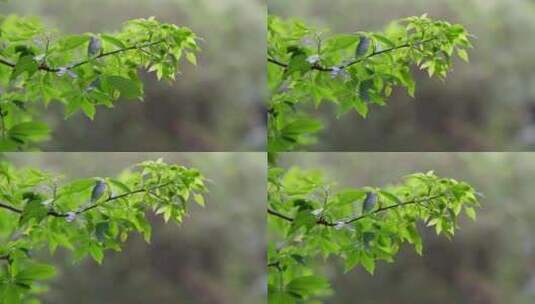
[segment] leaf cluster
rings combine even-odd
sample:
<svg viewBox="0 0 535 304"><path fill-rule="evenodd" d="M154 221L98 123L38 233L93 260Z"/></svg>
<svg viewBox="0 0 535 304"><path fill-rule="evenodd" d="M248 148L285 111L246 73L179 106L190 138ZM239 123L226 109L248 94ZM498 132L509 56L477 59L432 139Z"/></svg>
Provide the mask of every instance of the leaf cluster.
<svg viewBox="0 0 535 304"><path fill-rule="evenodd" d="M307 105L319 106L323 102L335 103L339 116L353 109L361 116L365 118L373 105L385 106L395 87L405 87L410 96L414 97L416 87L412 72L413 65L428 72L430 77L435 76L441 79L445 79L456 55L468 62L467 49L471 47L470 36L462 25L433 20L424 15L420 17L410 17L391 23L384 32L358 32L347 34L327 35L328 31L316 29L296 20L283 20L275 16L268 16L268 80L270 93L269 112L269 151L284 151L296 149L300 146L313 143L315 139L314 134L323 128L322 124L307 113Z"/></svg>
<svg viewBox="0 0 535 304"><path fill-rule="evenodd" d="M125 171L117 178L105 177L91 178L65 182L61 177L33 169L17 169L6 163L0 163L0 254L2 266L0 273L0 302L17 304L43 289L40 281L52 277L55 273L54 267L35 261L35 254L46 247L52 255L59 247L72 251L74 260L78 261L89 255L98 263L102 263L106 250L119 251L131 232L140 232L148 243L151 236L151 226L147 217L149 213L160 214L166 222L170 220L180 224L188 213L189 202L193 200L200 205L204 205L203 195L206 191L203 177L197 169L192 169L158 160L143 162ZM106 190L96 197L92 194L100 181L106 185Z"/></svg>
<svg viewBox="0 0 535 304"><path fill-rule="evenodd" d="M460 215L464 211L468 217L475 219L475 208L479 206L478 196L474 189L467 183L448 178L439 177L432 172L411 174L405 177L400 184L383 187L368 187L344 189L340 191L334 191L334 185L327 182L319 171L304 171L296 167L289 170L274 167L269 170L268 197L268 227L270 234L268 251L269 295L270 303L298 303L329 293L329 284L327 280L316 273L314 265L318 257L326 259L331 256L341 258L347 271L360 266L373 275L377 261L393 262L395 256L405 243L412 244L419 255L423 253L422 238L419 231L422 225L433 228L436 232L449 238L453 237L457 228ZM367 197L375 197L373 204L365 208L363 204Z"/></svg>
<svg viewBox="0 0 535 304"><path fill-rule="evenodd" d="M28 18L11 15L0 19L0 112L2 136L0 142L0 150L27 149L31 144L47 139L50 131L46 124L39 121L39 104L46 106L51 102L58 102L64 105L66 118L80 111L93 120L98 106L112 107L121 96L127 99L143 99L143 87L138 70L144 69L155 73L158 79L173 80L180 69L180 63L183 56L192 63L197 64L195 54L199 49L196 35L188 28L160 22L153 18L128 20L119 32L111 34L103 33L87 33L79 35L61 35L55 30L48 29L36 18Z"/></svg>

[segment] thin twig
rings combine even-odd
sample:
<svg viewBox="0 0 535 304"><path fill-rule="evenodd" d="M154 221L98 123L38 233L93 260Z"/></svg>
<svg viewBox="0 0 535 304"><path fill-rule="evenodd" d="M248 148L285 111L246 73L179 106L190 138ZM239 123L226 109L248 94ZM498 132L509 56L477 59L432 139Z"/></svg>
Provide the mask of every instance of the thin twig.
<svg viewBox="0 0 535 304"><path fill-rule="evenodd" d="M438 38L431 38L426 40L412 44L411 43L407 43L387 49L379 51L375 51L367 56L354 60L344 65L333 67L325 67L318 64L312 65L311 69L320 71L325 72L331 72L335 69L345 69L362 62L373 57L405 48L414 47L423 44L428 43L437 39ZM273 58L268 57L268 62L280 66L287 69L289 65Z"/></svg>
<svg viewBox="0 0 535 304"><path fill-rule="evenodd" d="M15 207L2 203L0 203L0 208L4 209L9 210L15 213L19 213L19 215L23 211Z"/></svg>
<svg viewBox="0 0 535 304"><path fill-rule="evenodd" d="M107 199L101 203L96 203L80 210L76 212L77 215L91 210L103 204L132 195L145 192L150 192L170 185L173 182L169 182L167 183L152 187L148 189L139 189L119 195L111 197ZM69 215L67 214L60 214L61 217L66 217Z"/></svg>
<svg viewBox="0 0 535 304"><path fill-rule="evenodd" d="M0 64L2 64L10 67L13 68L15 67L15 64L8 61L4 59L0 58Z"/></svg>
<svg viewBox="0 0 535 304"><path fill-rule="evenodd" d="M276 211L269 208L267 209L268 213L269 214L278 217L287 221L292 222L294 221L294 219L288 216L282 214Z"/></svg>
<svg viewBox="0 0 535 304"><path fill-rule="evenodd" d="M50 67L45 63L39 64L38 69L43 71L56 73L61 71L64 69L70 70L81 66L87 64L93 60L100 59L109 56L132 50L138 50L153 46L159 44L164 43L166 40L161 40L152 42L141 45L136 45L116 50L104 53L101 54L93 58L81 61L77 63L60 68L56 68ZM7 60L0 58L0 64L2 64L15 69L16 64Z"/></svg>
<svg viewBox="0 0 535 304"><path fill-rule="evenodd" d="M86 64L90 62L95 59L99 59L105 57L128 51L137 49L141 49L160 44L165 42L165 40L160 40L158 41L149 43L142 45L131 46L126 48L120 49L113 51L103 53L90 60L85 60L73 65L69 66L68 69L72 69Z"/></svg>
<svg viewBox="0 0 535 304"><path fill-rule="evenodd" d="M158 185L148 189L138 189L133 191L110 197L102 202L100 203L96 203L75 212L76 216L77 215L84 213L100 206L109 202L127 197L133 195L145 192L150 192L170 185L173 182L169 182L164 184ZM22 214L23 210L17 208L0 202L0 209L5 209L15 213ZM50 216L63 218L68 217L70 213L60 213L54 210L50 210L47 215Z"/></svg>
<svg viewBox="0 0 535 304"><path fill-rule="evenodd" d="M419 204L423 202L436 199L444 196L446 195L442 193L431 197L425 197L427 198L417 200L417 199L410 201L398 204L380 208L370 213L364 214L360 216L351 219L344 222L344 224L349 224L357 221L367 217L371 215L383 212L392 209L414 204Z"/></svg>
<svg viewBox="0 0 535 304"><path fill-rule="evenodd" d="M437 195L420 199L413 199L413 200L377 209L372 212L368 213L343 221L330 222L322 218L318 219L315 224L331 227L337 226L340 223L345 225L350 224L368 217L376 214L384 212L391 209L403 207L409 205L415 204L419 204L423 202L436 199L447 195L443 193ZM268 214L275 216L289 222L293 222L295 219L289 216L283 214L272 209L268 208Z"/></svg>

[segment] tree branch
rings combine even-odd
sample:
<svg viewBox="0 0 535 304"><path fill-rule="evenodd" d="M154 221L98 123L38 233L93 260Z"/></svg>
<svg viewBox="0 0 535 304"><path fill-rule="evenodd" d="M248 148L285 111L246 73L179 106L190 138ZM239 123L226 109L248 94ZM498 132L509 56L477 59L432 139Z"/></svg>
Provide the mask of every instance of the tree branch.
<svg viewBox="0 0 535 304"><path fill-rule="evenodd" d="M148 189L144 189L144 188L125 193L115 196L110 197L104 201L100 203L96 203L84 208L77 211L74 213L77 215L81 214L96 208L104 204L123 198L140 193L153 191L170 185L173 182L169 182L163 184L152 187ZM0 209L5 209L15 213L22 214L23 210L17 208L0 202ZM48 216L58 217L63 218L68 217L70 213L60 213L51 209L48 213Z"/></svg>
<svg viewBox="0 0 535 304"><path fill-rule="evenodd" d="M332 67L325 67L317 64L312 65L311 69L323 72L332 72L336 68L341 69L345 69L362 62L373 57L398 50L400 49L413 47L427 43L428 43L437 39L438 38L431 38L426 40L415 43L416 44L407 43L400 45L387 49L379 51L375 51L367 56L354 60L344 65ZM268 62L280 66L287 69L289 65L268 56Z"/></svg>
<svg viewBox="0 0 535 304"><path fill-rule="evenodd" d="M288 64L283 63L274 59L270 57L267 58L268 62L278 65L282 67L287 68L288 66Z"/></svg>
<svg viewBox="0 0 535 304"><path fill-rule="evenodd" d="M12 68L16 67L15 66L15 64L8 61L4 59L0 58L0 64L2 64Z"/></svg>
<svg viewBox="0 0 535 304"><path fill-rule="evenodd" d="M415 204L419 204L423 202L443 197L447 194L443 193L436 195L419 199L415 199L397 204L384 207L377 209L372 212L368 213L343 221L331 222L321 218L316 221L316 224L331 227L337 226L338 224L342 224L347 225L371 216L376 214L384 212L388 210L403 207L409 205ZM295 219L289 216L283 214L272 209L268 208L268 214L275 216L289 222L293 222Z"/></svg>
<svg viewBox="0 0 535 304"><path fill-rule="evenodd" d="M37 69L43 71L56 73L61 71L64 69L70 70L79 67L88 63L94 60L103 58L109 56L125 52L132 50L140 50L152 46L160 44L165 42L165 40L161 40L152 42L140 45L136 45L104 53L101 54L93 58L81 61L65 67L60 68L56 68L50 67L44 63L39 65ZM7 60L0 58L0 64L2 64L15 69L16 64Z"/></svg>
<svg viewBox="0 0 535 304"><path fill-rule="evenodd" d="M116 50L105 53L103 53L90 60L85 60L75 64L68 67L68 69L72 69L86 64L93 60L102 58L120 53L125 52L132 50L138 50L146 48L152 46L160 44L165 42L165 40L159 40L159 41L148 43L141 45L137 45L128 47L121 49Z"/></svg>
<svg viewBox="0 0 535 304"><path fill-rule="evenodd" d="M364 214L360 216L353 218L343 222L345 224L349 224L378 213L379 213L392 209L414 204L419 204L423 202L439 198L445 196L445 194L443 193L437 195L420 199L416 199L398 204L380 208L370 213Z"/></svg>
<svg viewBox="0 0 535 304"><path fill-rule="evenodd" d="M287 221L292 222L294 221L294 219L288 216L282 214L269 208L267 209L268 213L269 214L278 217Z"/></svg>
<svg viewBox="0 0 535 304"><path fill-rule="evenodd" d="M15 213L20 213L18 214L22 213L22 210L19 209L9 205L2 203L0 203L0 208L5 209L11 211Z"/></svg>
<svg viewBox="0 0 535 304"><path fill-rule="evenodd" d="M80 210L76 211L76 215L78 215L96 208L102 205L110 202L116 200L136 194L146 192L150 193L151 191L159 189L170 185L173 182L170 182L163 184L152 187L148 189L139 189L119 195L111 197L100 203L96 203ZM63 217L67 217L69 215L67 214L57 214L53 216Z"/></svg>

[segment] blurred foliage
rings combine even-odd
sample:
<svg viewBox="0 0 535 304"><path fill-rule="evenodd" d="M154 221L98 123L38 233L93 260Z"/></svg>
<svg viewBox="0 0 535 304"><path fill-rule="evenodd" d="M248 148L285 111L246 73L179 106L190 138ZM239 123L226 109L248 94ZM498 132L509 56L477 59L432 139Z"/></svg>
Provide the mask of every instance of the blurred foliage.
<svg viewBox="0 0 535 304"><path fill-rule="evenodd" d="M328 121L327 130L314 148L318 150L369 151L440 151L519 150L535 147L535 90L532 84L535 80L535 60L532 54L535 50L535 41L527 38L535 36L535 2L531 0L379 0L375 1L359 0L338 0L335 5L330 0L268 0L270 13L286 17L296 17L318 27L328 27L337 32L344 33L359 31L381 30L390 20L427 13L432 17L462 24L476 37L473 41L476 51L470 53L470 64L457 64L444 85L441 81L430 80L425 73L417 73L416 81L418 88L414 102L404 91L394 89L388 107L372 112L366 120L359 119L355 114L335 119L336 108L328 105L322 106L319 115L324 121Z"/></svg>
<svg viewBox="0 0 535 304"><path fill-rule="evenodd" d="M121 246L128 238L130 232L137 231L143 235L145 241L150 242L152 228L146 218L149 211L163 215L166 223L170 219L180 224L188 212L190 199L204 207L204 177L195 169L190 169L177 165L168 165L161 160L155 161L145 161L122 173L117 179L100 177L65 182L60 176L34 168L18 169L5 162L0 165L1 212L0 216L2 244L0 248L1 260L5 263L0 275L0 300L4 303L14 304L23 303L41 303L35 294L41 294L45 289L39 281L55 277L55 268L51 265L39 263L32 257L45 247L52 255L60 248L72 250L76 262L90 255L97 263L102 264L105 250L121 251Z"/></svg>
<svg viewBox="0 0 535 304"><path fill-rule="evenodd" d="M94 176L115 176L126 166L149 159L163 158L166 163L178 163L187 167L196 167L207 178L206 185L209 190L205 197L207 208L192 205L180 228L167 224L158 216L148 217L152 227L152 241L148 246L140 235L133 234L124 245L121 253L106 252L103 266L89 260L84 260L73 265L69 253L60 248L53 257L44 252L35 257L42 261L48 261L59 267L57 278L50 283L50 290L43 295L43 303L170 303L245 303L262 303L266 297L265 256L265 240L264 236L266 179L265 155L258 153L47 153L43 154L27 153L6 154L6 159L19 167L34 167L53 172L61 172L69 179L84 179Z"/></svg>
<svg viewBox="0 0 535 304"><path fill-rule="evenodd" d="M335 260L318 261L318 266L330 279L336 292L327 303L353 303L357 298L359 303L386 304L390 303L409 304L429 303L446 304L453 303L468 304L533 303L535 299L535 239L532 234L535 227L535 212L533 180L535 176L535 155L528 153L310 153L297 155L288 153L280 155L280 165L317 169L323 171L327 178L338 181L339 188L372 186L394 183L407 172L433 170L438 174L465 181L484 194L476 223L463 218L460 224L461 228L452 240L436 237L433 231L423 232L423 257L418 256L411 248L402 248L394 264L378 263L375 269L375 274L372 278L363 270L357 269L344 274L344 265Z"/></svg>
<svg viewBox="0 0 535 304"><path fill-rule="evenodd" d="M58 102L64 105L66 118L77 112L83 112L89 119L94 119L97 109L101 106L112 108L119 97L143 100L143 86L139 78L138 70L145 69L156 74L158 80L175 80L183 56L194 65L196 64L197 38L190 29L170 24L162 24L153 18L128 20L119 33L109 34L58 35L54 29L47 29L36 17L28 18L11 15L1 18L0 45L0 82L1 86L0 113L1 129L0 150L5 151L29 150L35 142L48 138L50 132L47 126L35 120L44 114L35 110L36 105L47 106L52 102Z"/></svg>
<svg viewBox="0 0 535 304"><path fill-rule="evenodd" d="M360 32L344 34L330 34L328 29L311 28L302 22L294 20L285 21L270 14L268 20L268 86L272 95L269 104L269 116L268 151L288 151L315 141L314 134L322 128L321 122L314 120L302 110L303 104L313 104L318 108L323 101L335 104L338 117L354 110L364 119L375 106L385 106L395 88L406 88L411 97L415 96L416 85L411 72L413 66L427 72L429 76L444 80L452 68L453 59L457 56L468 62L469 34L462 25L433 20L424 15L418 17L410 17L390 22L384 32Z"/></svg>
<svg viewBox="0 0 535 304"><path fill-rule="evenodd" d="M4 14L35 15L43 19L48 26L57 27L63 32L78 35L88 32L113 32L127 20L152 16L167 23L189 26L202 39L199 44L202 52L198 59L198 68L182 66L184 77L178 77L172 87L158 83L154 76L144 73L141 78L145 86L144 103L118 102L114 109L100 111L93 122L81 115L76 115L65 122L60 107L52 105L44 118L55 131L51 141L42 146L42 150L63 151L144 151L167 150L193 151L210 150L264 150L266 118L264 101L265 73L264 48L258 47L265 44L265 5L264 1L234 0L215 1L205 0L121 0L113 1L97 0L88 2L83 0L25 0L1 3L0 8Z"/></svg>
<svg viewBox="0 0 535 304"><path fill-rule="evenodd" d="M440 178L432 172L405 175L402 183L383 187L348 188L338 191L332 189L335 185L324 178L321 171L305 171L296 166L289 170L274 167L269 169L268 198L268 224L270 241L268 245L268 295L269 303L298 303L302 300L308 301L330 292L328 281L317 273L309 261L321 256L325 259L339 257L343 259L345 271L350 271L358 266L362 267L373 276L377 262L395 263L395 257L405 243L412 244L418 254L422 255L423 247L418 225L423 224L434 229L437 235L444 235L451 239L459 228L458 221L463 210L470 218L475 219L476 215L475 207L479 206L474 189L466 183L447 178Z"/></svg>

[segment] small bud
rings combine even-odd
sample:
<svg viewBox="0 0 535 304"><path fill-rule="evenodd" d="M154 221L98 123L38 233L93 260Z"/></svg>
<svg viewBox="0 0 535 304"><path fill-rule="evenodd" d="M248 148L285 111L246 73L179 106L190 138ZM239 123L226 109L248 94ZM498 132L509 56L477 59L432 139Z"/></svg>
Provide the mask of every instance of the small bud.
<svg viewBox="0 0 535 304"><path fill-rule="evenodd" d="M339 221L338 223L337 221L334 227L336 230L340 230L345 229L349 231L354 231L353 226L352 228L351 224L348 224L344 221Z"/></svg>
<svg viewBox="0 0 535 304"><path fill-rule="evenodd" d="M313 65L314 64L318 63L320 60L320 56L318 55L312 55L310 56L305 60L309 63Z"/></svg>
<svg viewBox="0 0 535 304"><path fill-rule="evenodd" d="M332 79L334 79L340 77L346 79L349 77L349 73L343 68L345 67L340 67L334 66L336 67L332 67L330 73Z"/></svg>
<svg viewBox="0 0 535 304"><path fill-rule="evenodd" d="M338 222L337 222L335 226L335 229L338 230L344 229L343 228L347 225L342 221Z"/></svg>
<svg viewBox="0 0 535 304"><path fill-rule="evenodd" d="M78 77L78 75L67 67L60 67L56 73L57 76L61 77L65 75L66 74L72 78L75 79L79 78Z"/></svg>
<svg viewBox="0 0 535 304"><path fill-rule="evenodd" d="M312 45L314 44L314 40L313 39L309 37L306 37L302 39L302 43L305 45Z"/></svg>
<svg viewBox="0 0 535 304"><path fill-rule="evenodd" d="M340 67L335 67L337 66L331 68L333 69L331 70L330 74L333 79L338 77L340 74L342 70Z"/></svg>
<svg viewBox="0 0 535 304"><path fill-rule="evenodd" d="M67 214L66 221L70 223L71 222L72 222L76 219L77 215L75 212L68 212Z"/></svg>
<svg viewBox="0 0 535 304"><path fill-rule="evenodd" d="M68 69L69 68L64 67L60 67L56 73L57 76L61 77L65 75L67 73Z"/></svg>
<svg viewBox="0 0 535 304"><path fill-rule="evenodd" d="M319 208L319 209L314 210L313 209L312 214L317 217L318 216L323 212L323 208Z"/></svg>
<svg viewBox="0 0 535 304"><path fill-rule="evenodd" d="M68 69L67 72L67 73L71 78L76 79L78 78L78 75L74 72L72 70Z"/></svg>

